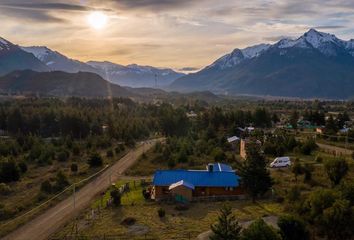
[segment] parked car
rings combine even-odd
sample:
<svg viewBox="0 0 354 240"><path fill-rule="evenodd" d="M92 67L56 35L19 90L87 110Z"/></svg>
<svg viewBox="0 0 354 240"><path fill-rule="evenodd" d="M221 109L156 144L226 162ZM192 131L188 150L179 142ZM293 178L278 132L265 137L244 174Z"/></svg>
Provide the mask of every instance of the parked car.
<svg viewBox="0 0 354 240"><path fill-rule="evenodd" d="M270 165L271 168L277 168L286 167L290 167L291 165L291 161L289 157L278 157L276 158L275 158L273 162Z"/></svg>

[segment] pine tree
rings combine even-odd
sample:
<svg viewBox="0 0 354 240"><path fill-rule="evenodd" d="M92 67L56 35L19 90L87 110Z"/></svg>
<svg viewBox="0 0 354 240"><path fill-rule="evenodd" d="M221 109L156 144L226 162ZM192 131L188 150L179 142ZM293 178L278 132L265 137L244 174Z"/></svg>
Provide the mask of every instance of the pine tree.
<svg viewBox="0 0 354 240"><path fill-rule="evenodd" d="M251 196L253 201L260 195L262 195L271 188L272 184L272 180L269 172L266 167L266 161L264 155L260 153L260 147L255 143L250 143L246 149L247 153L247 158L240 170L241 179L243 186L250 196Z"/></svg>
<svg viewBox="0 0 354 240"><path fill-rule="evenodd" d="M240 232L242 228L236 219L235 215L232 214L232 210L230 206L225 205L220 211L220 214L218 218L218 222L214 225L211 226L211 231L212 229L213 235L209 238L212 240L238 240L240 237Z"/></svg>

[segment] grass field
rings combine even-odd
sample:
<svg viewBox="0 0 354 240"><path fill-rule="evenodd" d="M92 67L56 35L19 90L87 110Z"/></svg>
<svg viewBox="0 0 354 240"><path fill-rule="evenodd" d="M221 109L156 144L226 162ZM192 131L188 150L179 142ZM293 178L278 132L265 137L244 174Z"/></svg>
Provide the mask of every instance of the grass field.
<svg viewBox="0 0 354 240"><path fill-rule="evenodd" d="M92 219L91 210L81 215L78 221L69 223L63 230L55 235L61 237L73 234L73 226L77 226L79 235L91 236L114 235L124 236L133 239L141 237L144 234L155 239L194 238L201 233L210 229L210 225L217 221L218 211L226 202L193 203L187 211L177 211L174 204L163 204L147 201L143 197L141 193L143 188L139 185L140 181L135 179L137 187L133 187L133 180L122 180L117 183L117 187L129 182L131 191L123 195L121 207L106 206L105 202L109 199L109 195L108 191L102 199L98 199L91 207L95 209L102 205L99 212L97 210L94 219ZM254 203L248 200L241 200L228 202L232 207L235 214L240 222L251 220L261 217L273 215L278 216L285 212L288 205L284 202L278 202L277 198L280 196L285 198L291 188L297 186L303 195L320 188L329 188L331 185L324 171L323 163L314 161L316 156L320 156L325 160L333 156L319 150L309 155L290 154L291 159L298 158L302 164L306 163L313 166L312 181L305 184L303 175L299 176L296 182L294 176L290 168L280 169L271 169L271 174L274 180L274 184L273 188L277 196L272 198L269 194L267 200L260 200ZM164 166L149 161L154 158L144 157L129 172L139 172L144 175L155 169ZM349 173L346 179L351 181L354 180L354 162L348 155L347 160L350 167ZM136 224L131 227L123 226L120 222L129 217L136 219ZM166 210L166 217L160 218L157 212L160 207Z"/></svg>
<svg viewBox="0 0 354 240"><path fill-rule="evenodd" d="M39 167L34 164L29 164L27 172L21 177L20 181L11 183L9 185L12 191L9 194L0 196L0 202L4 207L6 209L14 214L9 220L0 221L0 236L2 236L18 226L26 222L49 207L70 195L71 191L69 190L62 195L45 205L25 216L26 217L16 218L35 208L56 194L44 194L40 192L41 183L48 179L53 180L60 169L68 178L70 184L75 183L92 175L99 171L107 164L110 164L120 159L127 152L125 151L111 158L103 157L104 161L104 166L101 168L90 168L86 162L86 158L84 156L81 161L76 161L79 171L75 174L70 171L71 161L63 162L59 162L55 161L50 165Z"/></svg>

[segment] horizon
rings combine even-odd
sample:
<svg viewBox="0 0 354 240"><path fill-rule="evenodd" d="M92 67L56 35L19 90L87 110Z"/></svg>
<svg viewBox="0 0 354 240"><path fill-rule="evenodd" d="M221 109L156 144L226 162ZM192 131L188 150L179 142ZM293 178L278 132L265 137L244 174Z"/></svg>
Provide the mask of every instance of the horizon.
<svg viewBox="0 0 354 240"><path fill-rule="evenodd" d="M327 32L335 35L341 39L349 39L353 37L353 30L351 26L351 16L354 12L354 5L345 1L340 1L335 4L329 2L313 1L306 3L293 4L288 1L262 1L254 0L247 3L232 1L225 3L216 3L209 0L191 1L140 0L135 2L124 0L119 2L115 1L76 1L55 0L45 1L41 0L25 1L18 0L14 1L1 1L0 6L0 20L3 26L0 36L15 44L22 46L44 46L61 53L70 58L81 61L107 61L124 65L134 64L192 72L207 66L220 57L236 48L240 49L263 43L273 43L285 37L297 38L309 29L314 28L321 32Z"/></svg>

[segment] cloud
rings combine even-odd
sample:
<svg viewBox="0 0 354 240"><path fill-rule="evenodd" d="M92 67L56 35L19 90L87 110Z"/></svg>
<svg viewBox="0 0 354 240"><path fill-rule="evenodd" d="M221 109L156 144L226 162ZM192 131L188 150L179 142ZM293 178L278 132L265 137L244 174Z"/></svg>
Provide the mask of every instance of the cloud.
<svg viewBox="0 0 354 240"><path fill-rule="evenodd" d="M189 5L195 2L197 2L193 0L111 0L111 2L115 4L119 7L125 9L141 9L160 10L175 9Z"/></svg>
<svg viewBox="0 0 354 240"><path fill-rule="evenodd" d="M320 30L323 29L325 30L328 29L341 29L345 28L345 26L337 25L327 25L329 26L323 25L325 26L317 26L313 28L318 29Z"/></svg>
<svg viewBox="0 0 354 240"><path fill-rule="evenodd" d="M80 5L71 4L63 3L4 3L0 3L0 7L10 8L15 9L25 9L44 10L59 10L78 11L87 11L92 10L92 8Z"/></svg>
<svg viewBox="0 0 354 240"><path fill-rule="evenodd" d="M3 17L7 17L13 19L17 22L28 21L46 23L62 23L67 22L67 20L59 17L54 16L47 12L30 9L14 9L10 8L6 9L0 7L0 15Z"/></svg>

